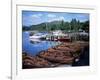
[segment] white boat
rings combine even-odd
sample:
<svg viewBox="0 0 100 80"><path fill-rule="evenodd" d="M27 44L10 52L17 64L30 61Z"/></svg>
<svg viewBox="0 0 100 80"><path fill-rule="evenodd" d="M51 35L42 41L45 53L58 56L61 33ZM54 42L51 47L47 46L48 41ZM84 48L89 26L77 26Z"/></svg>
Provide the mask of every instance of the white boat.
<svg viewBox="0 0 100 80"><path fill-rule="evenodd" d="M57 35L55 36L62 35L63 34L61 30L57 30L53 32L53 35Z"/></svg>
<svg viewBox="0 0 100 80"><path fill-rule="evenodd" d="M89 33L87 33L84 31L85 32L81 32L78 34L85 36L89 36Z"/></svg>

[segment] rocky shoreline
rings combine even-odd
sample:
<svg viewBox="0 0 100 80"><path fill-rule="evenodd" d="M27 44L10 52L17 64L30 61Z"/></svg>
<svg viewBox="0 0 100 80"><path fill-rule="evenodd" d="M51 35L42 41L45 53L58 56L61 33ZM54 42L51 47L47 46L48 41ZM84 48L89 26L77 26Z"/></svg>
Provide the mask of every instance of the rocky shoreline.
<svg viewBox="0 0 100 80"><path fill-rule="evenodd" d="M22 68L24 69L39 68L47 68L54 67L58 67L62 65L71 65L79 60L77 59L80 59L80 56L84 55L84 52L86 47L88 47L89 50L89 42L79 41L75 41L77 42L72 42L62 43L62 44L52 48L49 48L49 49L45 51L41 51L40 53L35 56L31 56L27 54L29 53L23 52L22 55L23 53L22 58ZM85 53L85 54L89 54L90 53Z"/></svg>

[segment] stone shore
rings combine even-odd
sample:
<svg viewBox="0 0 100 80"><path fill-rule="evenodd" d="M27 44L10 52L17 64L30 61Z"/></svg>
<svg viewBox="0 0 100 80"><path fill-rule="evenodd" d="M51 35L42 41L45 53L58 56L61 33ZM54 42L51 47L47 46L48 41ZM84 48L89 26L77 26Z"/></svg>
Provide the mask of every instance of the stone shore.
<svg viewBox="0 0 100 80"><path fill-rule="evenodd" d="M23 63L22 67L23 69L27 69L28 67L28 69L33 68L47 68L54 67L58 67L62 65L72 65L73 61L74 63L76 59L78 60L83 53L84 56L84 48L89 46L89 42L79 41L75 41L77 42L72 42L62 43L62 44L52 48L49 48L49 49L45 51L41 51L40 53L35 56L31 56L27 54L29 53L23 52L22 55L23 53L22 58L22 65Z"/></svg>

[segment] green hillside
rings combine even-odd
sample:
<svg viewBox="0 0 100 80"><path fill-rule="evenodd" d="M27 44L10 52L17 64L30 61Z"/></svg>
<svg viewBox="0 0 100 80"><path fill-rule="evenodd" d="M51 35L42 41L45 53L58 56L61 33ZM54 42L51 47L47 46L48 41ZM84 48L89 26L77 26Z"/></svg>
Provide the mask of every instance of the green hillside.
<svg viewBox="0 0 100 80"><path fill-rule="evenodd" d="M85 30L87 32L89 32L89 21L81 22L79 20L73 19L72 18L71 22L66 22L62 20L63 21L59 21L47 22L35 25L33 25L26 27L28 26L23 26L22 29L24 31L32 30L45 31L50 31L59 30L70 31L68 30L72 31Z"/></svg>

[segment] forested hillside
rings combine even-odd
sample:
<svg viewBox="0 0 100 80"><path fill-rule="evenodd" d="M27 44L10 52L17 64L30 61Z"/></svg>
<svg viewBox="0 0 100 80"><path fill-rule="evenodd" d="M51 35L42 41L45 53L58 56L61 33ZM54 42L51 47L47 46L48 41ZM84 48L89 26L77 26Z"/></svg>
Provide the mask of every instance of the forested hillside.
<svg viewBox="0 0 100 80"><path fill-rule="evenodd" d="M45 31L49 31L60 30L69 31L73 31L86 30L84 31L89 32L89 21L81 22L79 20L73 19L69 22L66 22L62 20L63 21L59 21L47 22L35 25L27 26L23 26L22 30L25 31L32 30Z"/></svg>

